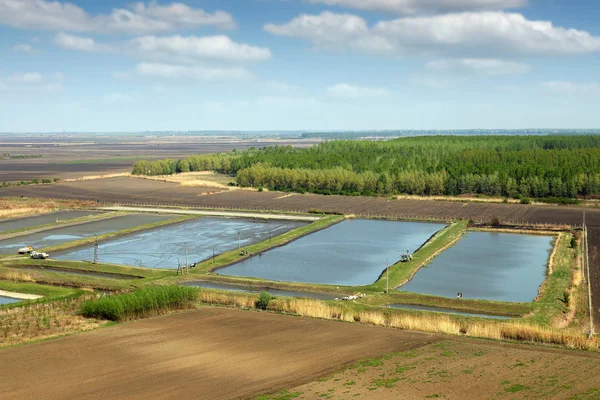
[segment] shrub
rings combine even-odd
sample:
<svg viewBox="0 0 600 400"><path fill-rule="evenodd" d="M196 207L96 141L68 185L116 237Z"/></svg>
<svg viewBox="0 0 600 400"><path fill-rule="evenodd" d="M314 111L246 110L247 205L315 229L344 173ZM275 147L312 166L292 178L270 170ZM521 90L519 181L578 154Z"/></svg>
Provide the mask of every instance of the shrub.
<svg viewBox="0 0 600 400"><path fill-rule="evenodd" d="M263 190L263 186L259 186L258 191L259 192L263 192L264 188Z"/></svg>
<svg viewBox="0 0 600 400"><path fill-rule="evenodd" d="M578 248L577 247L577 241L575 237L572 237L570 241L570 247L574 249Z"/></svg>
<svg viewBox="0 0 600 400"><path fill-rule="evenodd" d="M531 199L527 197L523 197L522 199L521 197L520 203L523 204L531 204Z"/></svg>
<svg viewBox="0 0 600 400"><path fill-rule="evenodd" d="M256 308L260 309L265 310L267 309L270 302L273 298L273 296L267 292L261 292L258 299L256 303Z"/></svg>
<svg viewBox="0 0 600 400"><path fill-rule="evenodd" d="M198 291L194 287L178 286L148 286L130 293L105 297L98 299L88 301L82 304L81 312L84 317L92 318L105 319L113 321L119 321L156 315L170 310L188 308L191 303L197 299Z"/></svg>
<svg viewBox="0 0 600 400"><path fill-rule="evenodd" d="M492 227L496 227L500 226L500 220L496 217L494 217L492 218L490 223Z"/></svg>

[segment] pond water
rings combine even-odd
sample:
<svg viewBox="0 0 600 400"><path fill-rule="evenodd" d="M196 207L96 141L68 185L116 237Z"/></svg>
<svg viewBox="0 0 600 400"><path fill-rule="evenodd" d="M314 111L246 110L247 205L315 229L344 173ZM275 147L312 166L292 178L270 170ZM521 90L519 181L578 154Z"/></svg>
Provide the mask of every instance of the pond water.
<svg viewBox="0 0 600 400"><path fill-rule="evenodd" d="M23 300L21 300L12 298L1 296L0 297L0 305L5 304L9 304L18 302Z"/></svg>
<svg viewBox="0 0 600 400"><path fill-rule="evenodd" d="M391 304L387 307L402 309L405 309L422 311L435 312L440 313L453 314L465 316L478 317L493 319L506 320L510 319L510 317L493 315L472 313L466 312L457 311L452 309L448 309L436 307L418 305L396 304Z"/></svg>
<svg viewBox="0 0 600 400"><path fill-rule="evenodd" d="M444 224L366 220L348 220L301 238L286 245L266 252L238 263L218 270L219 274L235 276L255 277L271 280L310 283L359 286L374 283L385 268L387 259L391 265L400 259L407 249L412 253L440 229L444 228Z"/></svg>
<svg viewBox="0 0 600 400"><path fill-rule="evenodd" d="M147 214L132 214L98 221L94 221L72 226L58 228L25 236L21 236L0 241L0 253L6 254L17 253L18 249L25 246L31 246L37 249L52 246L93 236L121 230L137 226L175 218L171 215Z"/></svg>
<svg viewBox="0 0 600 400"><path fill-rule="evenodd" d="M302 222L290 221L270 221L243 219L215 218L205 217L170 226L132 234L100 243L98 253L100 262L155 268L176 269L179 263L184 264L185 260L184 246L187 245L188 259L189 263L202 261L212 256L214 248L216 255L238 248L238 233L240 248L273 238L295 228L306 225ZM93 247L89 246L57 254L55 258L59 259L80 260L93 260Z"/></svg>
<svg viewBox="0 0 600 400"><path fill-rule="evenodd" d="M182 285L202 288L251 293L255 294L265 291L275 296L290 297L307 298L321 300L333 300L337 297L343 297L339 294L322 293L279 289L267 288L263 288L250 286L203 281L193 281L191 282L184 282Z"/></svg>
<svg viewBox="0 0 600 400"><path fill-rule="evenodd" d="M552 247L553 237L532 235L486 232L467 232L458 243L435 258L432 263L418 271L414 278L397 290L447 297L456 297L458 292L462 292L465 299L481 299L512 302L530 302L537 296L539 287L545 279L547 263Z"/></svg>
<svg viewBox="0 0 600 400"><path fill-rule="evenodd" d="M0 221L0 232L7 231L29 227L33 227L52 223L56 223L57 220L63 221L82 217L100 214L100 211L73 210L71 211L62 211L54 213L24 218L6 220Z"/></svg>

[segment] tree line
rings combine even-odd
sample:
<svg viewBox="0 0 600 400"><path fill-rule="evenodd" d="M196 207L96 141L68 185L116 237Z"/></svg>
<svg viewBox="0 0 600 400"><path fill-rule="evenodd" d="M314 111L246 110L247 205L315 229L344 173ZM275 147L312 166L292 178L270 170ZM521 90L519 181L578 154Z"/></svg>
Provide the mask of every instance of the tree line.
<svg viewBox="0 0 600 400"><path fill-rule="evenodd" d="M360 195L389 194L444 195L477 194L493 196L528 197L572 197L600 194L600 136L587 135L583 136L453 136L415 137L384 141L328 141L306 149L287 147L270 147L245 151L193 156L180 160L140 161L135 164L133 173L151 175L208 170L235 175L239 185L305 192Z"/></svg>

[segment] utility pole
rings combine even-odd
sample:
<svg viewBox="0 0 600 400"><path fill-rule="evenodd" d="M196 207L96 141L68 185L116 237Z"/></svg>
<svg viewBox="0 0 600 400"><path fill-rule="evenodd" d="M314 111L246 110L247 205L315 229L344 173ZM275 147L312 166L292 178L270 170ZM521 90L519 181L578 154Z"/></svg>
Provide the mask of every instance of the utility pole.
<svg viewBox="0 0 600 400"><path fill-rule="evenodd" d="M213 265L215 261L215 248L213 247L212 263Z"/></svg>
<svg viewBox="0 0 600 400"><path fill-rule="evenodd" d="M390 292L389 291L389 261L390 260L386 259L386 293Z"/></svg>
<svg viewBox="0 0 600 400"><path fill-rule="evenodd" d="M185 257L185 261L186 273L189 274L188 253L187 255L187 243L184 243Z"/></svg>
<svg viewBox="0 0 600 400"><path fill-rule="evenodd" d="M98 254L99 244L98 246L97 238L95 238L94 245L94 257L93 264L97 264L98 260Z"/></svg>
<svg viewBox="0 0 600 400"><path fill-rule="evenodd" d="M238 255L240 252L240 231L238 231L237 239L238 245Z"/></svg>

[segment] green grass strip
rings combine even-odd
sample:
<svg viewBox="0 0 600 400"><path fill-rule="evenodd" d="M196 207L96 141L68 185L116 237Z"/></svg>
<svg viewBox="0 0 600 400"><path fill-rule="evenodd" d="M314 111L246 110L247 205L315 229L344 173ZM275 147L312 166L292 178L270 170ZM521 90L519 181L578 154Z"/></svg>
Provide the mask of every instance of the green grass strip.
<svg viewBox="0 0 600 400"><path fill-rule="evenodd" d="M389 267L389 286L390 290L404 284L414 276L420 268L427 264L443 250L454 243L461 238L467 227L468 221L458 221L439 231L419 249L414 253L412 261L406 262L397 262ZM386 273L385 269L380 277L370 288L382 291L386 289Z"/></svg>

